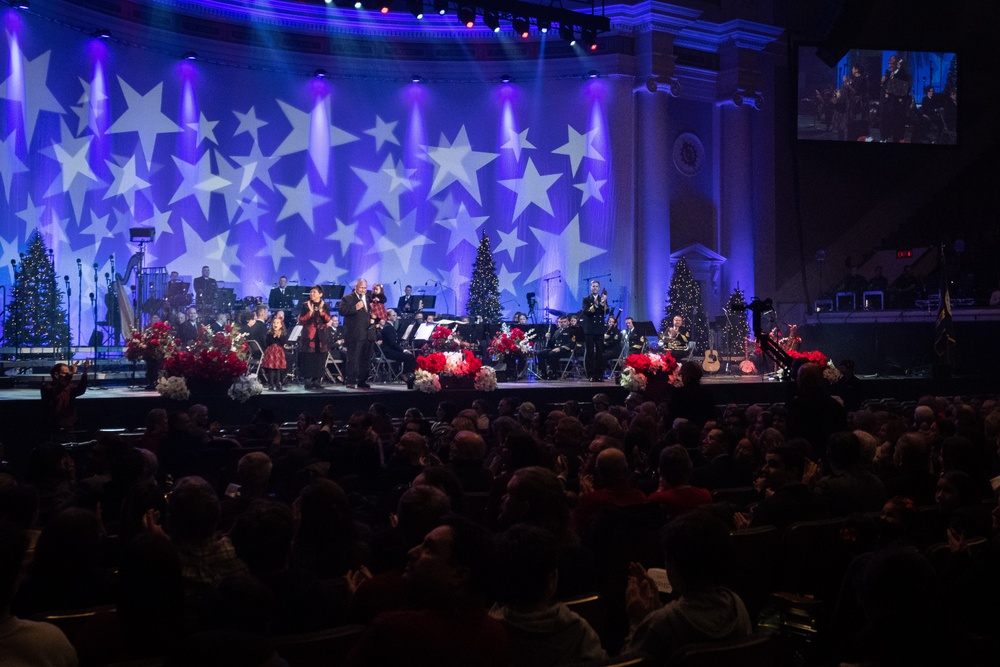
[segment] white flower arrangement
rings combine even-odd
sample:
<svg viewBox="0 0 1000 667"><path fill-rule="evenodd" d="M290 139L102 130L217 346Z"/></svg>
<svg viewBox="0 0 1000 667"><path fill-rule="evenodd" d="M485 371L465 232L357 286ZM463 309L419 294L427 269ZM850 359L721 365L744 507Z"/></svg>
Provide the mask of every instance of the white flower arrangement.
<svg viewBox="0 0 1000 667"><path fill-rule="evenodd" d="M437 375L421 369L416 369L414 376L414 385L416 389L426 393L435 393L441 391L440 377Z"/></svg>
<svg viewBox="0 0 1000 667"><path fill-rule="evenodd" d="M494 391L497 387L496 373L493 367L483 366L478 372L475 379L474 386L477 390L484 391Z"/></svg>
<svg viewBox="0 0 1000 667"><path fill-rule="evenodd" d="M646 376L630 367L624 367L621 372L619 384L631 392L641 392L645 390L647 382Z"/></svg>
<svg viewBox="0 0 1000 667"><path fill-rule="evenodd" d="M169 399L179 401L188 400L190 397L190 392L187 386L184 376L172 376L170 377L163 377L159 378L156 385L156 389L159 394Z"/></svg>
<svg viewBox="0 0 1000 667"><path fill-rule="evenodd" d="M228 391L228 396L232 399L242 403L246 402L249 398L259 395L263 392L263 387L256 376L244 375L239 377L233 382Z"/></svg>

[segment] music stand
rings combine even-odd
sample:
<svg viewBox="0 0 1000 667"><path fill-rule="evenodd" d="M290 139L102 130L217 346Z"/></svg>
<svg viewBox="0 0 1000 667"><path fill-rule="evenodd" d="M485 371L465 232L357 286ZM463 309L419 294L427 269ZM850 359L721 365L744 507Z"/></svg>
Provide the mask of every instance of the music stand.
<svg viewBox="0 0 1000 667"><path fill-rule="evenodd" d="M288 341L289 343L293 343L297 342L301 335L303 329L303 325L297 323L291 330L289 334Z"/></svg>
<svg viewBox="0 0 1000 667"><path fill-rule="evenodd" d="M433 311L436 303L436 295L422 295L418 297L418 302L422 302L422 311L425 312L429 311Z"/></svg>
<svg viewBox="0 0 1000 667"><path fill-rule="evenodd" d="M429 340L431 335L436 327L436 323L421 323L414 334L414 340L425 341L425 342Z"/></svg>
<svg viewBox="0 0 1000 667"><path fill-rule="evenodd" d="M323 298L326 299L339 300L344 296L346 289L346 285L324 284L322 285L323 291Z"/></svg>
<svg viewBox="0 0 1000 667"><path fill-rule="evenodd" d="M644 351L649 349L650 345L648 339L650 337L657 337L658 333L655 326L652 321L640 321L634 323L635 330L644 338Z"/></svg>

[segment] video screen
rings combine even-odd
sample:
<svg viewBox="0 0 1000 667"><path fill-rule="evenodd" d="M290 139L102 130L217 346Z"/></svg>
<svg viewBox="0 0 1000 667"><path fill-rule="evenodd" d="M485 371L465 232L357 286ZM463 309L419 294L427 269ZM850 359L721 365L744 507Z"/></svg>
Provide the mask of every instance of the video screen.
<svg viewBox="0 0 1000 667"><path fill-rule="evenodd" d="M815 46L798 46L797 137L803 140L954 145L958 143L958 59L955 53L882 50L852 49L831 66L832 58Z"/></svg>

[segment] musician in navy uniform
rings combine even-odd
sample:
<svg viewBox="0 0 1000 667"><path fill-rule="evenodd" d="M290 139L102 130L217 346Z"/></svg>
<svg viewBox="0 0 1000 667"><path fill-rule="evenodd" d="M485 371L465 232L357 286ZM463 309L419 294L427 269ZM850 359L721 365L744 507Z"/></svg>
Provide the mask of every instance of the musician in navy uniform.
<svg viewBox="0 0 1000 667"><path fill-rule="evenodd" d="M625 320L628 345L628 354L641 354L645 349L647 342L645 336L641 335L639 331L635 327L633 318L629 317Z"/></svg>
<svg viewBox="0 0 1000 667"><path fill-rule="evenodd" d="M622 332L618 329L617 320L613 315L608 317L605 331L603 337L604 351L602 361L602 372L607 365L618 359L622 351Z"/></svg>
<svg viewBox="0 0 1000 667"><path fill-rule="evenodd" d="M590 284L591 293L582 300L582 328L585 345L585 355L588 377L595 382L604 382L604 349L605 319L609 312L606 291L602 292L600 282L594 279Z"/></svg>
<svg viewBox="0 0 1000 667"><path fill-rule="evenodd" d="M386 315L386 321L381 328L381 350L386 359L402 364L402 378L407 384L408 388L413 389L413 375L416 365L415 359L412 353L401 346L399 340L399 333L396 328L398 321L398 315L394 309L388 309Z"/></svg>
<svg viewBox="0 0 1000 667"><path fill-rule="evenodd" d="M268 305L271 310L277 310L290 311L294 306L294 302L292 290L288 285L287 277L283 275L279 278L278 285L270 290L268 301ZM288 317L287 311L285 316Z"/></svg>
<svg viewBox="0 0 1000 667"><path fill-rule="evenodd" d="M554 333L545 335L545 349L538 351L536 355L539 375L545 379L556 379L556 374L548 371L549 362L555 362L571 354L576 345L576 341L569 327L568 317L560 316L557 321L557 328Z"/></svg>
<svg viewBox="0 0 1000 667"><path fill-rule="evenodd" d="M218 284L216 280L210 277L210 268L207 266L203 266L201 275L193 280L193 285L196 297L196 306L201 310L214 312L216 297L218 290Z"/></svg>
<svg viewBox="0 0 1000 667"><path fill-rule="evenodd" d="M412 285L405 285L405 294L398 299L397 310L405 316L411 316L421 310L418 297L414 296L412 293Z"/></svg>

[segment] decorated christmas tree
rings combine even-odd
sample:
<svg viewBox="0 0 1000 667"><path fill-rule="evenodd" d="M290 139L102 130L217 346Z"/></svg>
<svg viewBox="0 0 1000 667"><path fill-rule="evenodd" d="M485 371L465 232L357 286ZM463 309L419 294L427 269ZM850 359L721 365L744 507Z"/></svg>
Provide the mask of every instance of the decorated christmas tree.
<svg viewBox="0 0 1000 667"><path fill-rule="evenodd" d="M8 314L4 329L5 344L12 346L52 347L66 347L69 343L69 329L66 312L62 308L63 292L59 289L53 263L41 235L36 231L29 243L28 249L21 262L12 292L12 298L7 310Z"/></svg>
<svg viewBox="0 0 1000 667"><path fill-rule="evenodd" d="M499 284L495 265L493 260L489 236L484 233L480 243L471 281L467 307L468 315L474 320L478 318L487 323L496 323L502 321L502 312L500 301Z"/></svg>
<svg viewBox="0 0 1000 667"><path fill-rule="evenodd" d="M695 279L683 256L675 266L669 289L660 329L661 333L666 332L672 324L672 318L677 315L681 316L691 332L692 337L698 344L698 349L705 349L708 343L708 327L702 301L700 285Z"/></svg>
<svg viewBox="0 0 1000 667"><path fill-rule="evenodd" d="M744 355L746 342L750 335L750 328L748 320L749 311L747 311L745 297L742 291L738 287L733 290L726 306L727 322L724 332L725 343L734 355Z"/></svg>

